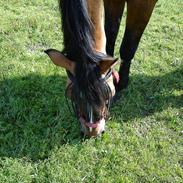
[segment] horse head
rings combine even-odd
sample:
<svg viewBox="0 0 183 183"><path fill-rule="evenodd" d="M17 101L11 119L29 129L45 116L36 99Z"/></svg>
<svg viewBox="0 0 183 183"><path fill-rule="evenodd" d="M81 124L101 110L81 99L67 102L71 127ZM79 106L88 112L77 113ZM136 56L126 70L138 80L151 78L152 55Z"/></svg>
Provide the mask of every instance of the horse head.
<svg viewBox="0 0 183 183"><path fill-rule="evenodd" d="M86 136L97 136L105 131L105 123L109 113L109 109L112 97L115 95L114 77L113 66L117 63L117 59L115 59L109 56L106 56L101 60L97 63L91 63L89 67L85 67L90 69L85 71L84 71L78 67L78 63L71 60L58 51L53 49L48 49L50 50L45 51L51 59L54 64L63 68L66 69L68 78L66 88L66 95L71 101L73 109L81 125L81 132ZM85 73L86 78L77 78L76 72L80 71Z"/></svg>

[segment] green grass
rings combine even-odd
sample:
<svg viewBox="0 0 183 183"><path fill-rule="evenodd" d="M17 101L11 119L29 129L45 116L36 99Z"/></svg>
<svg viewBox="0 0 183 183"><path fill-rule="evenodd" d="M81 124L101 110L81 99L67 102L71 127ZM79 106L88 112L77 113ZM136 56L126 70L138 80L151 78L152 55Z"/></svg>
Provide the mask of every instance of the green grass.
<svg viewBox="0 0 183 183"><path fill-rule="evenodd" d="M57 1L51 0L47 1L39 0L0 1L0 132L0 183L25 183L96 182L110 183L137 182L183 182L183 52L183 14L182 10L183 4L182 0L159 0L149 25L146 30L137 53L133 61L131 72L131 80L129 88L123 92L123 97L111 110L111 118L107 124L107 132L101 137L96 139L82 140L80 136L79 124L74 117L68 110L64 96L66 77L65 71L52 65L43 50L51 47L62 50L62 34L60 30L60 22ZM124 30L124 18L123 20L119 37L122 37ZM119 38L116 47L116 56L119 56L118 51L120 44Z"/></svg>

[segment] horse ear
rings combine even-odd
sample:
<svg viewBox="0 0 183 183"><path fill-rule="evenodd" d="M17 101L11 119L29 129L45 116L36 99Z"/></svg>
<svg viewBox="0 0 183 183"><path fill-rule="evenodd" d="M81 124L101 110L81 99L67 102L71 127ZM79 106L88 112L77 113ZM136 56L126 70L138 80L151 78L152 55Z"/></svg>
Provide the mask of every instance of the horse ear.
<svg viewBox="0 0 183 183"><path fill-rule="evenodd" d="M118 63L118 59L116 59L112 57L109 56L105 58L99 62L99 66L101 71L101 74L105 74L109 69L113 67Z"/></svg>
<svg viewBox="0 0 183 183"><path fill-rule="evenodd" d="M74 62L70 60L59 51L58 51L54 49L49 49L44 51L50 58L54 64L63 68L64 68L69 71L73 74L74 74L74 70L75 66Z"/></svg>

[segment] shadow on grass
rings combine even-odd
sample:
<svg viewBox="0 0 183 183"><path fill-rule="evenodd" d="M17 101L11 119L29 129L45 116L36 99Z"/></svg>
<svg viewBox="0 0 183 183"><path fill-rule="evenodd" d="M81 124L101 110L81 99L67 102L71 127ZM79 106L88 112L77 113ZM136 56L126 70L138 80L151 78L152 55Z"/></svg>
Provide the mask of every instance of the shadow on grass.
<svg viewBox="0 0 183 183"><path fill-rule="evenodd" d="M80 134L80 128L78 123L74 117L68 110L65 100L64 94L65 90L65 83L66 79L58 75L50 76L47 77L34 74L32 74L25 77L6 80L0 83L0 146L0 157L28 157L33 160L44 159L48 157L51 150L64 144L77 144L81 141ZM124 94L122 100L112 107L112 115L119 121L127 122L131 119L136 118L144 118L144 117L160 111L170 106L174 108L179 108L182 104L182 96L175 96L173 91L177 90L178 91L183 87L181 79L183 72L182 70L177 70L173 72L159 77L152 77L141 75L132 76L132 80L129 89Z"/></svg>
<svg viewBox="0 0 183 183"><path fill-rule="evenodd" d="M114 115L118 122L127 122L135 118L143 118L147 116L152 115L157 112L160 112L167 109L168 107L175 108L179 108L183 107L183 96L181 92L183 89L183 69L178 69L162 76L158 76L154 77L143 75L135 75L131 77L131 81L128 90L123 91L121 99L112 107L111 113Z"/></svg>
<svg viewBox="0 0 183 183"><path fill-rule="evenodd" d="M52 148L68 143L73 144L77 143L81 140L80 135L80 127L73 114L70 113L66 104L64 95L65 89L66 78L56 75L46 77L34 74L32 74L25 77L17 78L10 80L5 80L0 83L0 101L1 99L0 108L0 156L4 157L8 156L13 157L20 157L27 156L34 160L39 159L46 158Z"/></svg>

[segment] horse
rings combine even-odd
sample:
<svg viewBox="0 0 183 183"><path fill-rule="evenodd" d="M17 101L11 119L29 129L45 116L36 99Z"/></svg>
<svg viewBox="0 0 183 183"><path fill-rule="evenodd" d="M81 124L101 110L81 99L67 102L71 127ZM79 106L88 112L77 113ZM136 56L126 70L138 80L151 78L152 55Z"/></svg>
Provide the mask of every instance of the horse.
<svg viewBox="0 0 183 183"><path fill-rule="evenodd" d="M59 5L61 17L63 36L64 48L62 52L54 49L49 49L45 51L51 59L55 65L59 66L66 69L68 78L66 89L66 95L71 101L73 109L81 125L81 132L86 136L91 137L95 137L101 134L105 131L105 123L108 116L111 100L116 96L120 94L123 89L127 88L129 81L129 74L131 62L135 54L144 31L149 21L157 1L158 0L60 0ZM114 51L115 43L119 29L125 5L127 6L127 14L125 31L119 52L120 52L120 67L118 72L113 71L114 65L119 62L118 59L114 58Z"/></svg>

